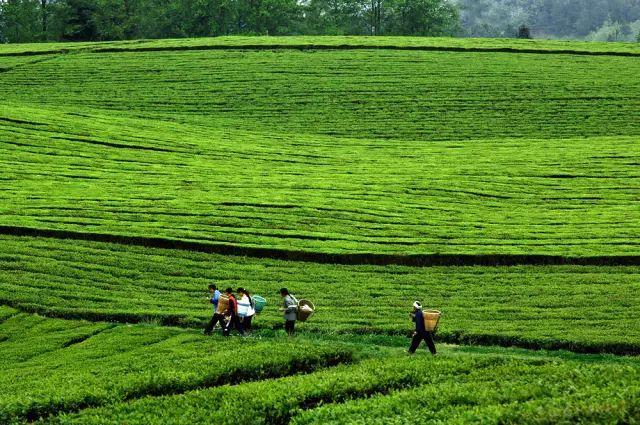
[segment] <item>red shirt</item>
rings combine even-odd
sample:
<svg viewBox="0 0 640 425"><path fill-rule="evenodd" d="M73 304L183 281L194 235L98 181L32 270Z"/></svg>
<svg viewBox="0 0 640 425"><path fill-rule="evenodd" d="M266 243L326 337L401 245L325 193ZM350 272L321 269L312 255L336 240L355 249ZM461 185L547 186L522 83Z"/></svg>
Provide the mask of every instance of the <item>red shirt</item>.
<svg viewBox="0 0 640 425"><path fill-rule="evenodd" d="M237 301L234 296L230 294L229 297L229 302L227 310L227 313L231 315L235 315L237 312Z"/></svg>

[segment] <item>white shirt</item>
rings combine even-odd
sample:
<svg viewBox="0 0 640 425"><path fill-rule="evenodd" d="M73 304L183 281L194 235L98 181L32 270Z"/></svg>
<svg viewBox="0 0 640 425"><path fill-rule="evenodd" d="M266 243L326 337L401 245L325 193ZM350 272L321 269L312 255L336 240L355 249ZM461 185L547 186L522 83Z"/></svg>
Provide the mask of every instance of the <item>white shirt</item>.
<svg viewBox="0 0 640 425"><path fill-rule="evenodd" d="M238 307L238 315L242 317L249 317L255 315L255 311L253 307L251 305L249 298L246 294L243 294L241 298L239 299L237 303Z"/></svg>

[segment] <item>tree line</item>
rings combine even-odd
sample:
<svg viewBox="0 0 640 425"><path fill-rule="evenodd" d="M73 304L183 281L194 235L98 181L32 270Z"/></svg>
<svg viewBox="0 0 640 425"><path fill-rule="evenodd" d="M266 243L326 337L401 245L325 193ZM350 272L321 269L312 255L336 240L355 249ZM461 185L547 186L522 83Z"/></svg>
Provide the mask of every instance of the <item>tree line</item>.
<svg viewBox="0 0 640 425"><path fill-rule="evenodd" d="M0 0L0 42L71 41L94 41L151 38L178 38L242 34L247 35L394 35L565 38L611 41L630 41L640 37L640 0Z"/></svg>
<svg viewBox="0 0 640 425"><path fill-rule="evenodd" d="M295 0L0 0L0 41L10 42L59 41L94 41L151 38L197 37L241 34L250 35L293 35L297 34L318 35L425 35L434 36L455 35L458 30L459 16L457 7L445 0L310 0L302 2Z"/></svg>

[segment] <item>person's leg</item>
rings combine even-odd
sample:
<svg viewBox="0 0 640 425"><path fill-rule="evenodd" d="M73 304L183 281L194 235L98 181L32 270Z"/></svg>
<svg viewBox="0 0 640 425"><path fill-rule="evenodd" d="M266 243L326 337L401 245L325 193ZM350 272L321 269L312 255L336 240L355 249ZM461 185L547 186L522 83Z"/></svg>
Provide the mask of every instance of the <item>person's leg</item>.
<svg viewBox="0 0 640 425"><path fill-rule="evenodd" d="M418 347L420 343L422 338L421 335L417 334L415 334L412 339L412 341L409 349L408 352L412 354L415 353L415 352Z"/></svg>
<svg viewBox="0 0 640 425"><path fill-rule="evenodd" d="M223 314L217 313L216 314L216 325L219 324L222 330L225 326L225 319ZM214 328L215 330L215 325Z"/></svg>
<svg viewBox="0 0 640 425"><path fill-rule="evenodd" d="M225 314L220 314L219 317L219 323L221 328L221 332L224 334L225 331L228 323L227 316L223 315Z"/></svg>
<svg viewBox="0 0 640 425"><path fill-rule="evenodd" d="M235 319L235 326L238 331L241 335L244 334L244 325L243 321L246 319L239 317L241 316L236 316Z"/></svg>
<svg viewBox="0 0 640 425"><path fill-rule="evenodd" d="M225 336L229 336L233 327L235 326L236 322L236 317L237 316L233 315L229 317L229 319L223 329L223 335Z"/></svg>
<svg viewBox="0 0 640 425"><path fill-rule="evenodd" d="M288 334L291 335L293 334L295 325L295 321L286 320L285 323L285 329Z"/></svg>
<svg viewBox="0 0 640 425"><path fill-rule="evenodd" d="M251 332L252 322L253 316L249 316L244 318L243 328L245 332Z"/></svg>
<svg viewBox="0 0 640 425"><path fill-rule="evenodd" d="M215 330L216 325L219 324L222 331L224 331L224 330L226 326L225 318L223 314L216 313L216 319L214 323L214 328L211 330Z"/></svg>
<svg viewBox="0 0 640 425"><path fill-rule="evenodd" d="M221 329L224 329L225 325L225 319L223 314L216 313L216 325L220 324ZM214 328L215 330L215 325Z"/></svg>
<svg viewBox="0 0 640 425"><path fill-rule="evenodd" d="M218 320L218 316L215 312L212 317L208 323L204 330L204 334L207 335L211 334L211 333L215 326Z"/></svg>
<svg viewBox="0 0 640 425"><path fill-rule="evenodd" d="M432 333L430 332L425 332L423 338L430 352L434 355L436 354L436 350L434 342Z"/></svg>

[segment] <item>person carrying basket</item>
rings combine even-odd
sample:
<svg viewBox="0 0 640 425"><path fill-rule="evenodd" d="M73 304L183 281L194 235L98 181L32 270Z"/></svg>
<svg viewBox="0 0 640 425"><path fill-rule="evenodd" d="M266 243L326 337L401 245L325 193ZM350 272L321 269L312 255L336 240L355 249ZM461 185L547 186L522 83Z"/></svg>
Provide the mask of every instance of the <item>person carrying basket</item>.
<svg viewBox="0 0 640 425"><path fill-rule="evenodd" d="M294 334L295 322L297 318L298 300L290 294L287 288L280 288L280 294L283 300L284 316L285 322L284 327L287 334L292 335Z"/></svg>
<svg viewBox="0 0 640 425"><path fill-rule="evenodd" d="M413 305L413 312L410 316L415 323L415 331L413 335L411 344L408 353L410 354L414 354L423 339L432 355L436 355L436 350L433 338L433 334L437 325L437 316L436 321L432 329L427 329L425 322L425 314L422 310L422 305L416 300ZM437 312L439 318L439 311L438 313Z"/></svg>

